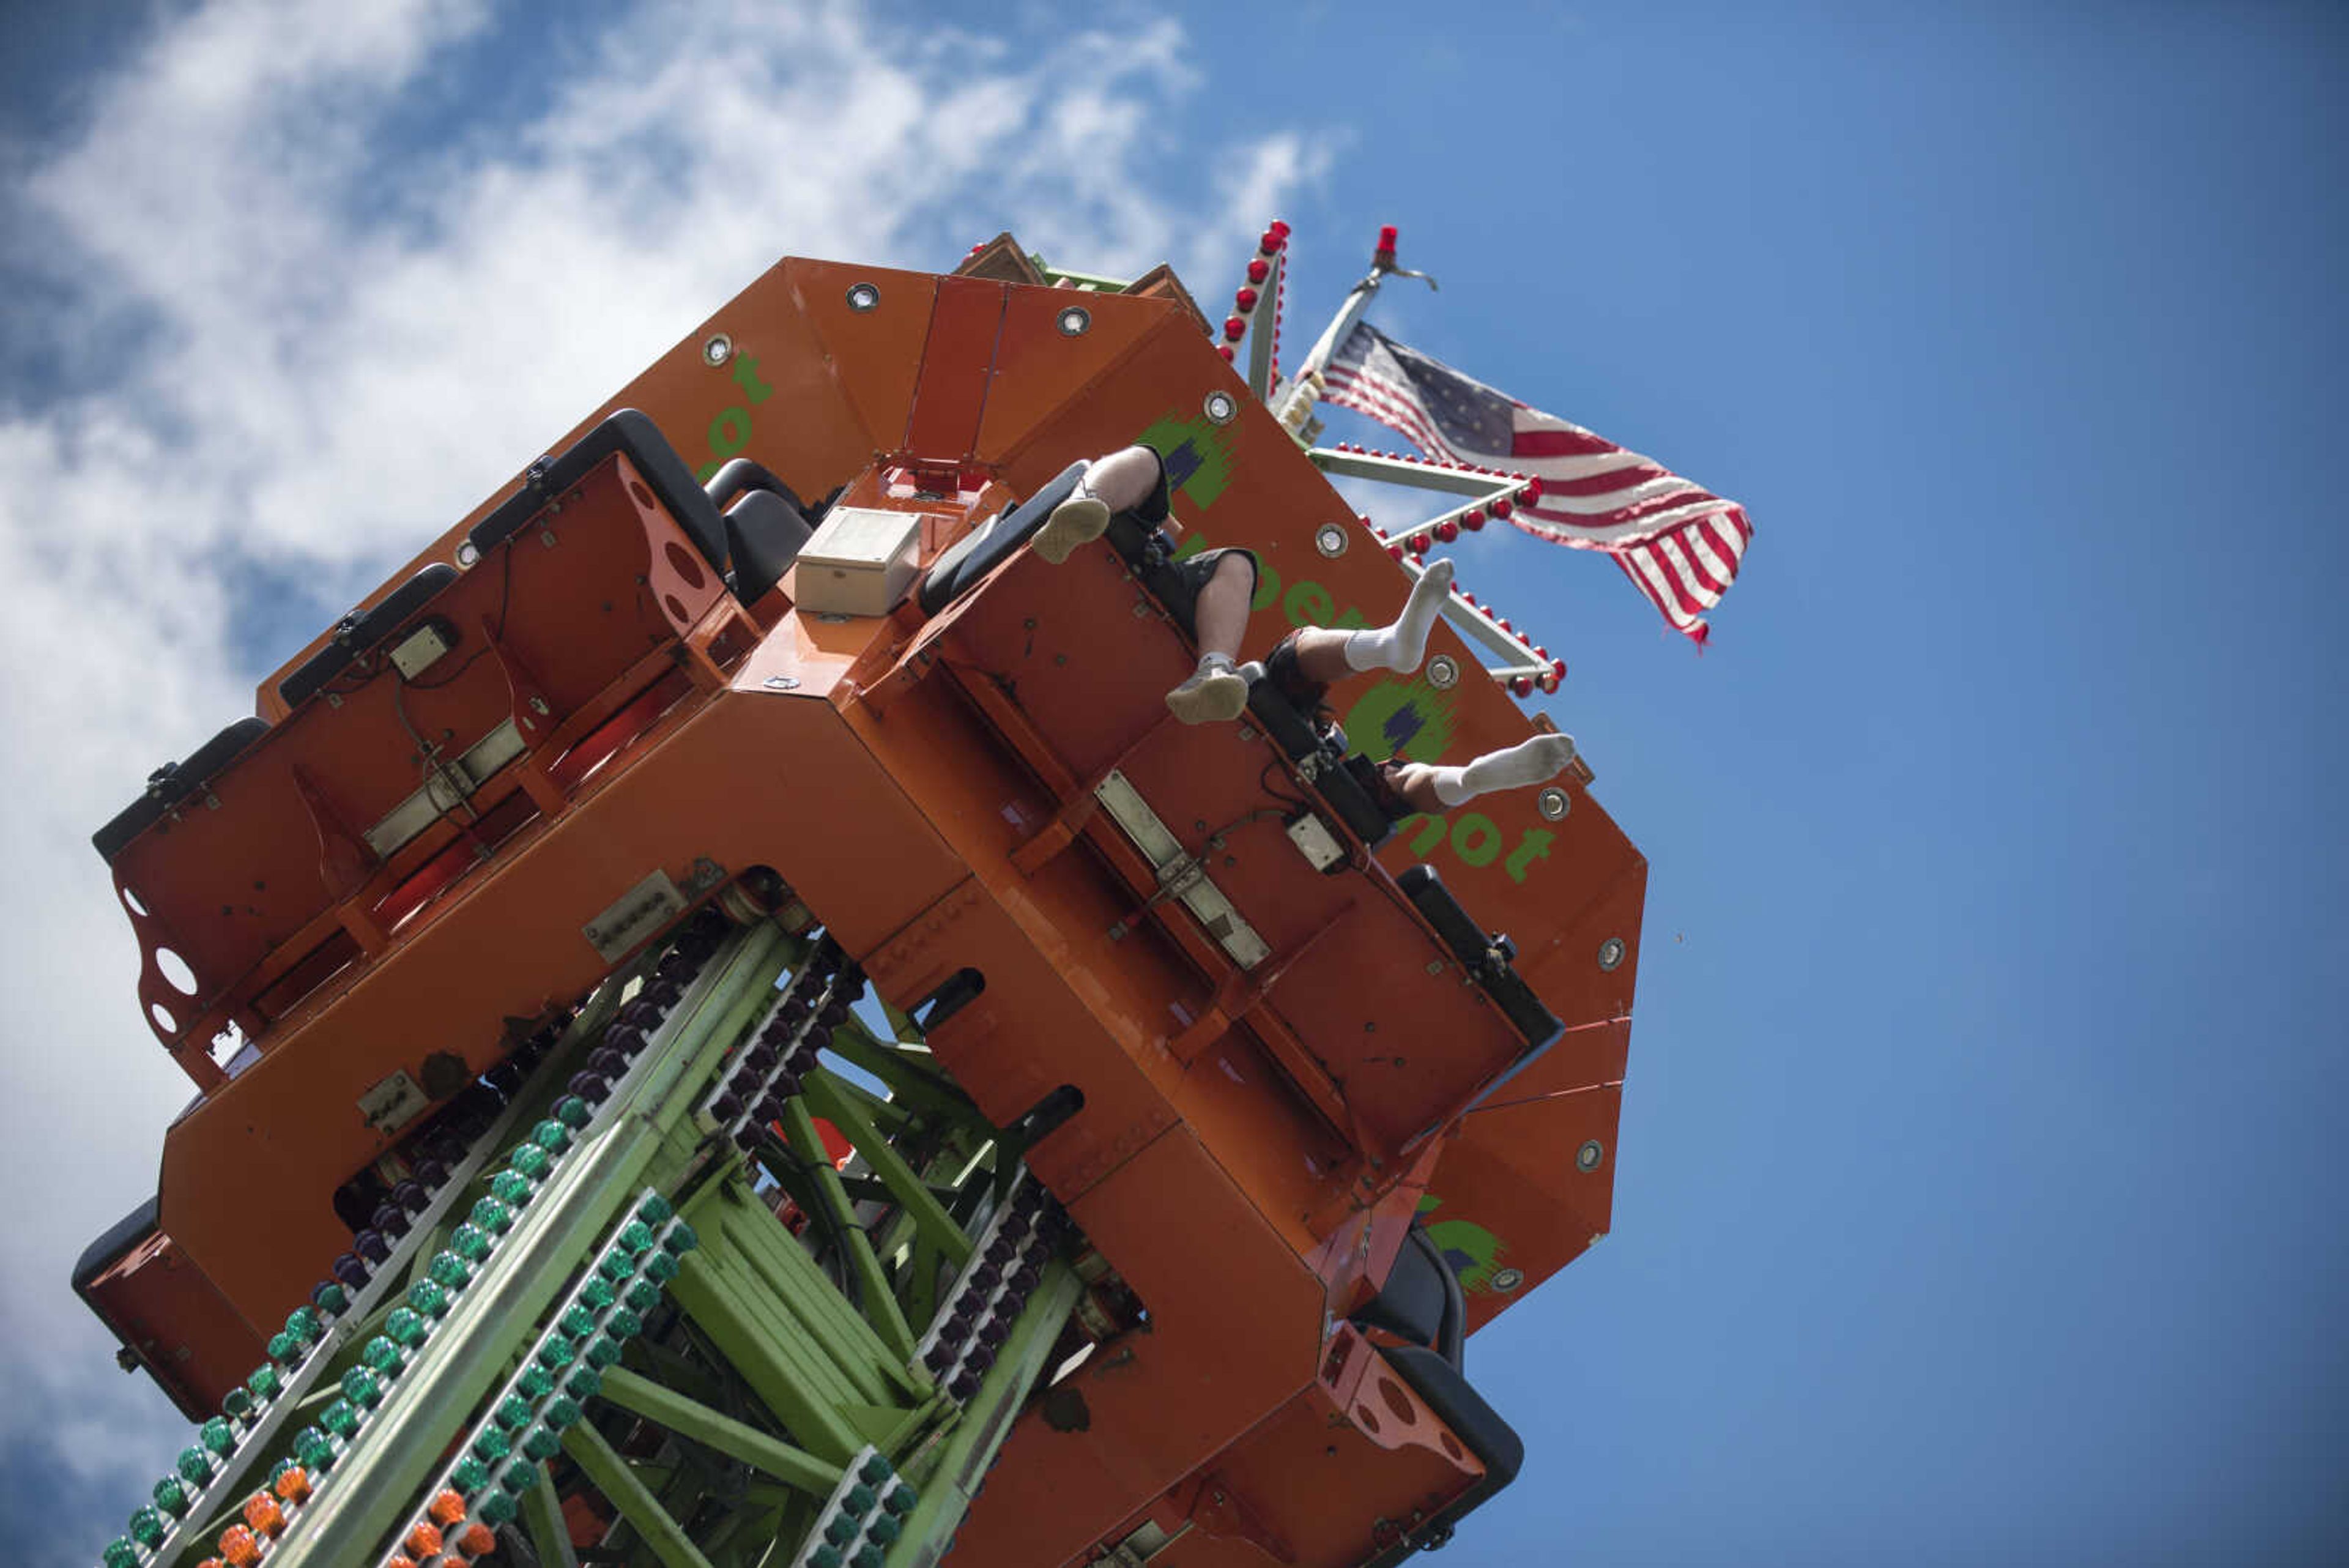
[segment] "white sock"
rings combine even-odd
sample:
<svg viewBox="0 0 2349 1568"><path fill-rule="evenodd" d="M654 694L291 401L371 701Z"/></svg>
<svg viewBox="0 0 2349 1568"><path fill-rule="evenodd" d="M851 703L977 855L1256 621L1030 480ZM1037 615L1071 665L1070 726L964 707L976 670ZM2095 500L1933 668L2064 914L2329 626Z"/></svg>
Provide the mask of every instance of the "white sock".
<svg viewBox="0 0 2349 1568"><path fill-rule="evenodd" d="M1449 591L1455 570L1448 557L1430 564L1413 584L1402 614L1391 627L1353 631L1343 647L1348 667L1358 671L1382 669L1405 675L1417 670L1424 656L1426 642Z"/></svg>
<svg viewBox="0 0 2349 1568"><path fill-rule="evenodd" d="M1517 745L1477 758L1464 767L1438 767L1433 770L1432 785L1438 798L1448 807L1456 807L1485 793L1543 783L1565 769L1576 755L1573 737L1562 734L1541 734Z"/></svg>

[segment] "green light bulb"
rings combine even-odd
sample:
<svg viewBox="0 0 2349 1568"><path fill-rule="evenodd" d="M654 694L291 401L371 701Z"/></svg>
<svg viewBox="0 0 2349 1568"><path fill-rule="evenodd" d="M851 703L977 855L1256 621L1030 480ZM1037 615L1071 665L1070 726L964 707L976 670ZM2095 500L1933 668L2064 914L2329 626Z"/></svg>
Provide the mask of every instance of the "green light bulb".
<svg viewBox="0 0 2349 1568"><path fill-rule="evenodd" d="M611 1282L599 1275L589 1279L582 1288L578 1298L581 1303L592 1310L600 1311L612 1305L616 1298L616 1291Z"/></svg>
<svg viewBox="0 0 2349 1568"><path fill-rule="evenodd" d="M271 1337L266 1345L266 1354L275 1362L291 1365L300 1360L304 1353L304 1346L291 1335L281 1333Z"/></svg>
<svg viewBox="0 0 2349 1568"><path fill-rule="evenodd" d="M573 1370L563 1385L572 1398L583 1401L597 1397L602 1392L602 1380L599 1373L593 1366L582 1366Z"/></svg>
<svg viewBox="0 0 2349 1568"><path fill-rule="evenodd" d="M403 1306L394 1309L387 1317L384 1326L385 1335L400 1346L412 1347L421 1344L429 1333L429 1326L425 1318L412 1308Z"/></svg>
<svg viewBox="0 0 2349 1568"><path fill-rule="evenodd" d="M885 1513L869 1521L866 1528L868 1535L871 1539L885 1545L894 1542L902 1532L902 1523L894 1516Z"/></svg>
<svg viewBox="0 0 2349 1568"><path fill-rule="evenodd" d="M326 1314L338 1315L347 1310L350 1300L347 1291L341 1283L329 1282L322 1284L314 1293L314 1303Z"/></svg>
<svg viewBox="0 0 2349 1568"><path fill-rule="evenodd" d="M517 1508L513 1498L502 1490L489 1492L475 1504L475 1512L484 1522L496 1526L511 1522L517 1515Z"/></svg>
<svg viewBox="0 0 2349 1568"><path fill-rule="evenodd" d="M809 1568L843 1568L843 1558L840 1550L835 1546L826 1543L816 1546L808 1556Z"/></svg>
<svg viewBox="0 0 2349 1568"><path fill-rule="evenodd" d="M618 1308L611 1314L606 1325L610 1333L623 1340L633 1338L642 1332L643 1321L637 1314L628 1308Z"/></svg>
<svg viewBox="0 0 2349 1568"><path fill-rule="evenodd" d="M533 1182L543 1179L551 1168L552 1163L546 1151L535 1144L524 1144L516 1148L511 1158L510 1163L512 1169Z"/></svg>
<svg viewBox="0 0 2349 1568"><path fill-rule="evenodd" d="M425 1316L436 1319L445 1314L450 1303L448 1293L440 1284L428 1278L417 1281L409 1290L407 1299L411 1309Z"/></svg>
<svg viewBox="0 0 2349 1568"><path fill-rule="evenodd" d="M484 1197L474 1205L470 1215L471 1222L491 1234L502 1235L510 1230L514 1221L513 1210L504 1202L494 1197Z"/></svg>
<svg viewBox="0 0 2349 1568"><path fill-rule="evenodd" d="M398 1346L388 1338L378 1334L367 1341L361 1350L360 1358L365 1365L388 1380L397 1377L404 1364L404 1360Z"/></svg>
<svg viewBox="0 0 2349 1568"><path fill-rule="evenodd" d="M306 1427L295 1435L292 1444L295 1456L306 1469L321 1471L332 1466L335 1457L334 1446L324 1432L316 1427Z"/></svg>
<svg viewBox="0 0 2349 1568"><path fill-rule="evenodd" d="M623 1357L619 1343L607 1335L598 1335L585 1346L584 1356L588 1365L600 1370L616 1364Z"/></svg>
<svg viewBox="0 0 2349 1568"><path fill-rule="evenodd" d="M142 1507L135 1511L129 1521L129 1535L139 1544L150 1549L160 1546L169 1532L169 1525L161 1513L152 1507Z"/></svg>
<svg viewBox="0 0 2349 1568"><path fill-rule="evenodd" d="M101 1559L106 1568L139 1568L140 1553L128 1539L119 1538L105 1547Z"/></svg>
<svg viewBox="0 0 2349 1568"><path fill-rule="evenodd" d="M510 1396L499 1403L493 1414L493 1419L498 1427L510 1433L526 1427L531 1420L533 1407L530 1401L519 1396Z"/></svg>
<svg viewBox="0 0 2349 1568"><path fill-rule="evenodd" d="M502 1203L516 1208L528 1204L533 1191L533 1185L527 1178L514 1170L503 1170L492 1178L490 1186L491 1193Z"/></svg>
<svg viewBox="0 0 2349 1568"><path fill-rule="evenodd" d="M283 1388L283 1378L274 1365L265 1364L255 1368L246 1378L246 1386L258 1400L266 1401L274 1399Z"/></svg>
<svg viewBox="0 0 2349 1568"><path fill-rule="evenodd" d="M169 1475L156 1484L152 1495L156 1506L174 1517L184 1516L191 1504L190 1493L178 1477Z"/></svg>
<svg viewBox="0 0 2349 1568"><path fill-rule="evenodd" d="M912 1486L901 1481L885 1494L882 1501L884 1509L889 1513L902 1516L912 1511L917 1500L917 1493Z"/></svg>
<svg viewBox="0 0 2349 1568"><path fill-rule="evenodd" d="M877 1487L894 1473L891 1464L884 1456L876 1452L867 1456L859 1468L858 1476L863 1482Z"/></svg>
<svg viewBox="0 0 2349 1568"><path fill-rule="evenodd" d="M617 1285L629 1280L636 1273L636 1264L626 1255L616 1249L607 1251L599 1259L596 1267L599 1273Z"/></svg>
<svg viewBox="0 0 2349 1568"><path fill-rule="evenodd" d="M692 1227L681 1220L672 1223L662 1237L662 1244L670 1253L680 1254L695 1250L698 1244L698 1235Z"/></svg>
<svg viewBox="0 0 2349 1568"><path fill-rule="evenodd" d="M554 1385L554 1375L545 1368L535 1365L524 1366L516 1382L517 1388L523 1397L535 1401L551 1392Z"/></svg>
<svg viewBox="0 0 2349 1568"><path fill-rule="evenodd" d="M252 1397L246 1389L241 1386L231 1388L223 1397L222 1407L224 1415L241 1422L252 1414L254 1407Z"/></svg>
<svg viewBox="0 0 2349 1568"><path fill-rule="evenodd" d="M490 1474L488 1468L480 1459L468 1455L458 1461L451 1470L451 1482L459 1490L468 1493L477 1492L489 1483Z"/></svg>
<svg viewBox="0 0 2349 1568"><path fill-rule="evenodd" d="M823 1533L828 1542L843 1546L859 1532L857 1522L844 1512L835 1514L826 1521Z"/></svg>
<svg viewBox="0 0 2349 1568"><path fill-rule="evenodd" d="M542 1460L552 1459L561 1451L561 1441L556 1433L543 1425L533 1426L522 1442L523 1452L533 1459Z"/></svg>
<svg viewBox="0 0 2349 1568"><path fill-rule="evenodd" d="M559 1431L574 1424L580 1418L582 1412L577 1403L567 1397L558 1396L548 1403L543 1418L550 1428Z"/></svg>
<svg viewBox="0 0 2349 1568"><path fill-rule="evenodd" d="M355 1436L360 1423L360 1413L348 1400L336 1399L319 1413L318 1419L320 1425L335 1435L347 1438Z"/></svg>
<svg viewBox="0 0 2349 1568"><path fill-rule="evenodd" d="M539 1363L552 1370L559 1370L569 1366L575 1357L576 1352L572 1342L559 1337L551 1337L540 1345L535 1356Z"/></svg>
<svg viewBox="0 0 2349 1568"><path fill-rule="evenodd" d="M851 1487L842 1500L843 1509L860 1518L873 1510L877 1495L873 1488L860 1482Z"/></svg>
<svg viewBox="0 0 2349 1568"><path fill-rule="evenodd" d="M285 1332L305 1345L315 1342L323 1332L323 1323L319 1314L314 1307L305 1305L295 1308L289 1314L285 1324Z"/></svg>
<svg viewBox="0 0 2349 1568"><path fill-rule="evenodd" d="M531 1139L537 1147L550 1154L559 1154L568 1147L572 1139L571 1129L559 1120L548 1119L537 1124L532 1131Z"/></svg>
<svg viewBox="0 0 2349 1568"><path fill-rule="evenodd" d="M629 1285L625 1293L624 1299L631 1309L640 1314L649 1314L660 1303L661 1293L657 1284L645 1281L638 1281Z"/></svg>
<svg viewBox="0 0 2349 1568"><path fill-rule="evenodd" d="M554 1117L574 1129L584 1128L593 1117L593 1110L583 1098L571 1095L560 1100L552 1107Z"/></svg>
<svg viewBox="0 0 2349 1568"><path fill-rule="evenodd" d="M657 1251L648 1255L644 1261L643 1272L647 1277L657 1283L665 1283L675 1277L678 1271L678 1266L674 1256L669 1251Z"/></svg>
<svg viewBox="0 0 2349 1568"><path fill-rule="evenodd" d="M579 1338L594 1333L598 1325L595 1313L583 1305L575 1304L564 1312L558 1321L557 1329L567 1337Z"/></svg>
<svg viewBox="0 0 2349 1568"><path fill-rule="evenodd" d="M505 1468L497 1478L502 1494L511 1498L517 1498L533 1489L536 1484L539 1469L533 1462L523 1459Z"/></svg>
<svg viewBox="0 0 2349 1568"><path fill-rule="evenodd" d="M489 1256L493 1245L491 1236L481 1228L466 1223L459 1226L450 1237L450 1249L471 1262L479 1263Z"/></svg>
<svg viewBox="0 0 2349 1568"><path fill-rule="evenodd" d="M349 1368L340 1381L341 1391L351 1402L364 1408L371 1409L379 1403L382 1397L381 1385L375 1374L366 1366Z"/></svg>
<svg viewBox="0 0 2349 1568"><path fill-rule="evenodd" d="M492 1426L482 1428L476 1436L471 1451L488 1463L493 1464L506 1458L512 1451L512 1441L503 1430Z"/></svg>
<svg viewBox="0 0 2349 1568"><path fill-rule="evenodd" d="M636 1212L639 1218L648 1223L657 1225L670 1219L674 1213L674 1208L666 1198L657 1193L648 1193L639 1204Z"/></svg>
<svg viewBox="0 0 2349 1568"><path fill-rule="evenodd" d="M202 1446L214 1454L224 1457L233 1451L236 1445L236 1438L233 1428L226 1419L215 1417L206 1421L199 1429L199 1439Z"/></svg>
<svg viewBox="0 0 2349 1568"><path fill-rule="evenodd" d="M443 1251L435 1256L428 1269L429 1278L450 1291L461 1290L470 1281L472 1272L469 1266L452 1252Z"/></svg>
<svg viewBox="0 0 2349 1568"><path fill-rule="evenodd" d="M885 1568L885 1553L883 1548L875 1543L869 1542L858 1549L851 1560L852 1568Z"/></svg>
<svg viewBox="0 0 2349 1568"><path fill-rule="evenodd" d="M632 1221L621 1229L616 1240L616 1245L632 1256L639 1255L647 1251L654 1243L654 1234L650 1227L640 1221Z"/></svg>

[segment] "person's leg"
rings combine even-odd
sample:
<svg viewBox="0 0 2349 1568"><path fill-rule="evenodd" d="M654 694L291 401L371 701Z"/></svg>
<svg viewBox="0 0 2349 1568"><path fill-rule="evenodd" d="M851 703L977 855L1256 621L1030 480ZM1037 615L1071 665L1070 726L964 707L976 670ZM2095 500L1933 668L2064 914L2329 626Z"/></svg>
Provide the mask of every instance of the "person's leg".
<svg viewBox="0 0 2349 1568"><path fill-rule="evenodd" d="M1222 553L1195 595L1193 615L1195 637L1202 653L1195 673L1167 695L1166 702L1178 720L1187 724L1235 719L1247 705L1247 683L1237 667L1237 655L1245 634L1256 586L1255 565L1247 551L1234 550Z"/></svg>
<svg viewBox="0 0 2349 1568"><path fill-rule="evenodd" d="M1071 496L1057 507L1030 540L1037 554L1052 565L1061 564L1080 546L1102 535L1112 514L1141 507L1157 493L1163 480L1163 465L1157 453L1147 446L1134 445L1091 462Z"/></svg>
<svg viewBox="0 0 2349 1568"><path fill-rule="evenodd" d="M1440 766L1413 762L1390 771L1390 782L1405 802L1416 810L1438 815L1489 792L1545 783L1567 768L1576 754L1573 738L1563 734L1539 734L1517 745L1481 756L1464 767Z"/></svg>
<svg viewBox="0 0 2349 1568"><path fill-rule="evenodd" d="M1446 558L1431 564L1413 584L1402 614L1394 623L1383 628L1346 631L1310 628L1300 632L1295 648L1299 670L1309 680L1331 685L1357 672L1381 669L1406 675L1417 670L1424 656L1426 643L1450 588L1454 575L1453 563Z"/></svg>

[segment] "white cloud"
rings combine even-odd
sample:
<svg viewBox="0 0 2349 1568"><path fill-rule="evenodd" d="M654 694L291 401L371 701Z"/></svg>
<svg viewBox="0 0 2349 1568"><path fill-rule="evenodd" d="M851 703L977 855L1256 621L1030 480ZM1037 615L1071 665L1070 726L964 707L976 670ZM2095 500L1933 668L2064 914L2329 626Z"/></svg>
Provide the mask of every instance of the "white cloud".
<svg viewBox="0 0 2349 1568"><path fill-rule="evenodd" d="M42 1441L75 1473L159 1469L185 1430L110 1366L109 1346L65 1287L78 1246L150 1192L162 1126L189 1091L137 1021L132 945L87 836L160 763L248 709L256 675L240 648L286 652L311 630L253 584L304 582L330 605L350 600L785 251L936 266L1004 225L1058 260L1107 272L1172 259L1212 296L1262 221L1321 171L1301 136L1178 146L1169 113L1195 87L1174 25L1063 38L1038 55L971 36L894 28L845 5L641 7L583 39L505 41L476 0L386 0L358 7L222 0L161 22L89 96L87 121L34 157L7 223L40 244L73 306L48 326L77 389L7 387L0 423L0 562L10 608L0 619L0 787L10 802L0 840L15 888L4 951L12 1034L0 1064L0 1187L14 1201L0 1298L0 1376L27 1395L0 1413L0 1442ZM447 85L468 62L535 109L502 121ZM64 1563L90 1560L109 1516L49 1531ZM1210 163L1226 175L1186 191L1164 172Z"/></svg>

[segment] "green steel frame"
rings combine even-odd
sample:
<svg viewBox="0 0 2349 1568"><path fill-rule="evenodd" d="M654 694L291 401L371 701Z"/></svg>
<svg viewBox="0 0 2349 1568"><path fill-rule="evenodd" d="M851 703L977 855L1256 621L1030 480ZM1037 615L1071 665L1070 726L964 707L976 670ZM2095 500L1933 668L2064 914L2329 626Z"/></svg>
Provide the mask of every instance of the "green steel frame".
<svg viewBox="0 0 2349 1568"><path fill-rule="evenodd" d="M734 1135L709 1108L760 1039L805 1039L783 1004L833 982L819 941L763 923L703 938L709 955L680 992L599 1106L568 1092L590 1052L618 1038L618 1011L656 981L656 951L594 995L372 1280L333 1316L298 1311L237 1410L207 1426L158 1499L106 1552L109 1568L174 1568L249 1545L274 1568L342 1568L424 1557L465 1532L523 1543L541 1564L624 1563L635 1568L925 1568L941 1558L1013 1420L1045 1373L1083 1288L1061 1255L1063 1221L923 1046L917 1026L892 1010L885 1039L851 1017L833 1024L823 1064L784 1077L781 1123ZM972 1265L984 1241L1025 1236L1020 1290ZM940 1337L953 1300L964 1319L992 1312L990 1350ZM854 1146L837 1167L821 1141L819 1119ZM603 1539L574 1551L574 1521L593 1515Z"/></svg>

